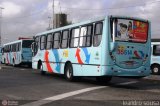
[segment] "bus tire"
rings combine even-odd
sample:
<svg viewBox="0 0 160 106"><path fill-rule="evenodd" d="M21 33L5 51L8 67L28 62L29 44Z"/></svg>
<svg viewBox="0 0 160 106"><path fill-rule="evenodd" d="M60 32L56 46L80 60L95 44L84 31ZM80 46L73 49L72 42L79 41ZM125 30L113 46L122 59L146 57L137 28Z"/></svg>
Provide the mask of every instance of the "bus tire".
<svg viewBox="0 0 160 106"><path fill-rule="evenodd" d="M100 83L109 83L111 81L112 77L110 76L98 76L97 78L96 76L96 81Z"/></svg>
<svg viewBox="0 0 160 106"><path fill-rule="evenodd" d="M16 67L15 60L13 58L13 62L12 66L15 67Z"/></svg>
<svg viewBox="0 0 160 106"><path fill-rule="evenodd" d="M72 64L71 63L67 63L65 69L65 78L69 81L74 81L75 78L74 78Z"/></svg>
<svg viewBox="0 0 160 106"><path fill-rule="evenodd" d="M152 74L157 75L159 75L160 73L160 65L156 64L151 66Z"/></svg>
<svg viewBox="0 0 160 106"><path fill-rule="evenodd" d="M43 65L41 63L40 67L40 71L41 75L45 75L46 73L47 72L43 70Z"/></svg>

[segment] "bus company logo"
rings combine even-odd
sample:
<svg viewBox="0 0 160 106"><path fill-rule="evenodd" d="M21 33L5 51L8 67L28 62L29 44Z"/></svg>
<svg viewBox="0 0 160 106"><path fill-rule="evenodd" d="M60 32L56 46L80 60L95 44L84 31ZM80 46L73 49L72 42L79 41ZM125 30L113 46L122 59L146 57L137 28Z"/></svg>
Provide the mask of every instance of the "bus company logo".
<svg viewBox="0 0 160 106"><path fill-rule="evenodd" d="M68 58L69 52L68 54L68 50L64 50L63 53L63 57Z"/></svg>

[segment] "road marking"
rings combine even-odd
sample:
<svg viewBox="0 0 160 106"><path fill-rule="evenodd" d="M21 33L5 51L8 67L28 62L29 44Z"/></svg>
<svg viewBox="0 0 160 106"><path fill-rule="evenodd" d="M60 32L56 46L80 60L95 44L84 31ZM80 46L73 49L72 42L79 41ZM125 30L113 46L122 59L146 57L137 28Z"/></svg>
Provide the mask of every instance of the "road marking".
<svg viewBox="0 0 160 106"><path fill-rule="evenodd" d="M92 87L83 89L70 92L58 95L50 97L43 99L33 102L22 105L20 106L38 106L50 103L54 101L60 100L65 98L73 96L87 92L95 90L110 87L108 86L101 86L97 87ZM126 85L136 83L139 81L132 81L130 82L120 83L116 85Z"/></svg>
<svg viewBox="0 0 160 106"><path fill-rule="evenodd" d="M138 82L140 81L130 81L132 82L128 82L116 84L117 85L126 85L133 84Z"/></svg>
<svg viewBox="0 0 160 106"><path fill-rule="evenodd" d="M98 87L92 87L83 89L70 92L58 95L50 97L44 99L29 103L22 105L20 106L38 106L42 105L55 101L63 99L69 97L83 93L95 90L105 88L108 86L100 86Z"/></svg>

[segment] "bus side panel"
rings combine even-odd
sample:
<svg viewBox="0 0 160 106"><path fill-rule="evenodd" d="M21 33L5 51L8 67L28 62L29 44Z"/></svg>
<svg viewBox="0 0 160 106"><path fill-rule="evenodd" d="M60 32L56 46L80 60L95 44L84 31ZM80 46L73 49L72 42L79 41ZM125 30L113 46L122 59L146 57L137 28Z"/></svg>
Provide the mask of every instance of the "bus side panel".
<svg viewBox="0 0 160 106"><path fill-rule="evenodd" d="M9 53L4 53L4 57L6 65L7 64L12 64L12 53L8 52Z"/></svg>
<svg viewBox="0 0 160 106"><path fill-rule="evenodd" d="M82 59L84 63L85 64L82 64L81 68L83 71L83 76L99 76L101 75L101 71L100 67L101 63L101 44L97 47L92 47L86 48L82 48L82 50L84 51L80 54ZM88 56L86 55L85 50L83 50L84 49L86 49L88 52Z"/></svg>

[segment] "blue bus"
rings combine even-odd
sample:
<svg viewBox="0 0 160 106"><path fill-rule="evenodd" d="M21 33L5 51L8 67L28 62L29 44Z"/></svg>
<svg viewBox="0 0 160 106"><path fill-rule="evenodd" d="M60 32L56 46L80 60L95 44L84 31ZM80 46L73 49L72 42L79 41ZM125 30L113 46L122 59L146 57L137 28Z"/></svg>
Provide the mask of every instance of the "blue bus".
<svg viewBox="0 0 160 106"><path fill-rule="evenodd" d="M152 39L151 46L152 47L151 54L151 66L152 74L159 75L160 73L160 39Z"/></svg>
<svg viewBox="0 0 160 106"><path fill-rule="evenodd" d="M31 45L33 42L33 40L29 40L31 39L27 40L19 40L12 42L4 44L2 50L2 62L3 64L16 66L19 65L26 64L30 66L32 65L32 56Z"/></svg>
<svg viewBox="0 0 160 106"><path fill-rule="evenodd" d="M2 47L0 47L0 64L2 61Z"/></svg>
<svg viewBox="0 0 160 106"><path fill-rule="evenodd" d="M99 81L105 81L107 82L111 80L112 76L133 77L139 78L150 75L150 51L151 47L150 46L151 38L150 22L147 20L136 18L131 17L113 16L107 16L105 17L97 18L82 22L43 32L38 34L34 37L35 41L32 46L33 56L32 61L32 65L33 69L39 69L43 75L47 72L51 73L64 74L67 80L72 81L77 77L88 76L94 76Z"/></svg>

